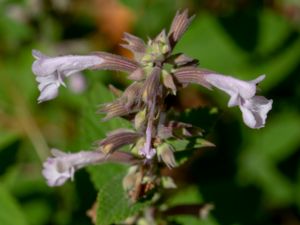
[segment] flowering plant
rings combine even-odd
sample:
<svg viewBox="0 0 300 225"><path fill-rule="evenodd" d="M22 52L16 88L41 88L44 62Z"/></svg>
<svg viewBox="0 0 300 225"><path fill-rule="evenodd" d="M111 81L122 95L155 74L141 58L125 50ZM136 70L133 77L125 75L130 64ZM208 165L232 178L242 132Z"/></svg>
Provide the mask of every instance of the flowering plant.
<svg viewBox="0 0 300 225"><path fill-rule="evenodd" d="M163 31L156 37L146 43L138 37L125 33L124 38L125 43L121 45L133 53L134 58L130 59L120 56L103 52L98 52L83 56L71 55L56 57L47 57L35 49L32 54L36 59L32 67L33 72L39 85L40 95L38 99L39 103L50 100L58 96L59 86L66 86L64 80L76 73L86 69L122 71L129 74L128 78L133 82L123 91L112 88L113 93L117 96L116 100L110 103L105 103L100 106L99 112L106 114L104 121L119 116L132 123L131 129L120 128L107 134L106 138L98 142L95 151L82 151L72 154L53 149L52 156L44 164L43 174L49 186L61 186L69 179L73 179L75 171L88 165L102 163L110 161L128 164L127 173L122 175L122 186L128 211L109 220L104 220L101 216L101 207L106 207L98 205L97 224L123 223L134 224L145 222L149 224L155 224L155 221L168 221L168 216L179 213L194 214L204 217L211 208L211 204L195 205L179 205L171 207L163 206L161 195L162 189L175 188L176 184L171 177L163 175L160 169L165 165L169 168L177 167L176 153L180 150L175 141L201 140L195 148L214 145L202 139L202 129L192 124L180 121L174 115L173 111L168 102L168 97L176 94L182 88L192 83L197 84L209 89L218 88L230 96L228 107L238 106L242 113L244 123L249 127L256 129L261 128L265 125L267 114L272 107L272 101L262 96L256 96L257 84L264 79L264 74L251 81L244 81L199 67L198 60L181 53L173 53L174 48L188 27L194 17L189 17L187 10L176 14L171 25L169 32ZM126 145L130 145L129 151L119 150Z"/></svg>

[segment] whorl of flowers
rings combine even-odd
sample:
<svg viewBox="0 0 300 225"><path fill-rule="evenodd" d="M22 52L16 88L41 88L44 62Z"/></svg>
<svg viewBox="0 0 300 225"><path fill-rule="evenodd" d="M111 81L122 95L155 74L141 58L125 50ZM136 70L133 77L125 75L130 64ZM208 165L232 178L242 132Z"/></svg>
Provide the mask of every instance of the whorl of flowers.
<svg viewBox="0 0 300 225"><path fill-rule="evenodd" d="M146 43L138 37L125 33L122 46L133 53L134 59L129 59L109 53L100 52L82 56L71 55L56 57L48 57L37 51L33 50L33 55L36 59L32 67L33 72L39 84L40 95L37 101L41 102L53 99L58 95L58 90L61 85L65 86L64 80L73 74L86 69L123 71L128 74L128 79L132 80L132 84L123 92L119 96L115 101L101 105L99 112L107 114L103 120L108 120L114 117L122 117L132 122L132 129L119 129L108 134L106 138L98 142L97 150L93 152L84 152L72 154L66 154L53 152L54 158L48 159L45 163L43 172L50 186L62 185L67 179L72 178L75 170L92 163L99 163L114 156L125 145L131 145L130 151L126 157L127 161L134 162L135 166L124 180L124 188L132 190L129 194L134 201L138 196L131 195L135 180L142 174L138 169L141 165L147 169L152 170L154 165L158 165L162 162L171 169L177 165L174 155L175 148L167 141L171 139L181 139L201 135L201 130L191 124L171 120L168 116L168 108L164 105L168 95L176 95L179 89L193 83L200 85L205 88L211 89L214 87L223 91L230 96L228 107L238 106L242 112L244 123L251 128L260 128L265 125L267 114L272 107L272 100L256 95L258 83L265 79L264 74L251 81L244 81L228 76L216 73L198 66L198 60L181 53L172 53L174 48L188 27L193 18L188 16L187 10L177 13L168 32L164 30L154 38ZM149 175L152 183L156 184L156 178Z"/></svg>

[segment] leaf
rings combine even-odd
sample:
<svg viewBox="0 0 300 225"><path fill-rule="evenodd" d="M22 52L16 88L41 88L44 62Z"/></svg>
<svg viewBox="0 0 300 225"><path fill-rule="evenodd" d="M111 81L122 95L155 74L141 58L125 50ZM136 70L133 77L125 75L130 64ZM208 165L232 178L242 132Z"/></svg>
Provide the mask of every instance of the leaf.
<svg viewBox="0 0 300 225"><path fill-rule="evenodd" d="M112 163L105 163L97 166L91 166L87 169L91 177L91 179L96 189L99 190L97 201L98 205L97 210L97 224L100 225L111 224L125 219L138 211L144 207L146 203L141 203L131 204L127 198L122 186L122 180L128 169L127 165ZM112 95L107 88L100 84L95 84L91 89L87 96L87 100L83 100L82 109L82 114L80 124L80 134L79 146L83 149L89 149L95 141L105 137L106 134L114 129L122 127L124 128L128 128L130 124L126 121L121 119L113 119L106 122L100 122L101 117L95 113L95 106L107 102L112 101Z"/></svg>
<svg viewBox="0 0 300 225"><path fill-rule="evenodd" d="M0 224L3 225L12 225L10 224L19 225L27 225L27 223L23 214L17 202L6 189L2 186L0 186Z"/></svg>
<svg viewBox="0 0 300 225"><path fill-rule="evenodd" d="M96 166L92 166L88 168L89 173L90 171L91 177L91 178L96 188L99 190L103 187L103 185L113 178L115 175L119 174L123 175L126 174L128 167L129 166L121 164L113 163L104 163L106 164L101 164Z"/></svg>
<svg viewBox="0 0 300 225"><path fill-rule="evenodd" d="M245 148L239 158L239 176L240 180L249 183L256 185L263 189L263 191L268 199L272 202L278 204L284 204L294 202L293 191L293 185L281 172L278 168L277 164L281 162L298 150L298 147L300 143L299 137L300 131L300 118L297 113L287 112L282 112L282 113L271 119L265 129L258 131L260 132L246 130L245 133L248 138L244 144Z"/></svg>
<svg viewBox="0 0 300 225"><path fill-rule="evenodd" d="M149 203L143 202L131 203L123 189L122 185L122 181L127 171L127 167L115 164L107 164L100 167L104 172L103 176L99 177L96 182L99 186L99 191L97 201L98 205L97 210L97 225L107 225L116 223L122 221L128 217L133 215L139 211Z"/></svg>
<svg viewBox="0 0 300 225"><path fill-rule="evenodd" d="M174 206L182 204L198 204L203 203L203 199L196 187L188 187L190 188L182 189L175 194L175 196L174 196L167 201L168 206ZM169 218L173 223L176 222L175 224L190 225L218 225L218 224L211 214L210 216L209 214L208 218L204 219L199 219L194 217L194 216L183 215L179 215L177 216L173 216Z"/></svg>
<svg viewBox="0 0 300 225"><path fill-rule="evenodd" d="M169 143L175 148L176 152L181 151L194 150L199 148L208 147L212 147L215 145L202 138L189 138L191 139L177 140L169 140L168 143Z"/></svg>
<svg viewBox="0 0 300 225"><path fill-rule="evenodd" d="M202 138L189 138L191 139L177 140L168 140L168 144L169 142L175 149L175 156L176 160L179 165L183 164L194 152L196 150L200 148L207 147L212 147L216 146L212 143Z"/></svg>
<svg viewBox="0 0 300 225"><path fill-rule="evenodd" d="M193 124L195 126L197 126L205 130L203 131L208 132L211 130L215 123L218 116L219 116L218 109L214 107L215 108L201 107L203 108L192 109L188 109L181 113L177 119L182 122Z"/></svg>

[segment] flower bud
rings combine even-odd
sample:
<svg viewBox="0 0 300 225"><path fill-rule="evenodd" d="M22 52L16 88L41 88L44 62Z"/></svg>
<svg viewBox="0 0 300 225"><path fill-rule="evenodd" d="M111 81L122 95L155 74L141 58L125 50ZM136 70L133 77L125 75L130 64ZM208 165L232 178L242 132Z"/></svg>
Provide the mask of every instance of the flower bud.
<svg viewBox="0 0 300 225"><path fill-rule="evenodd" d="M136 114L134 121L135 128L136 130L140 130L145 124L146 118L146 107L145 109Z"/></svg>
<svg viewBox="0 0 300 225"><path fill-rule="evenodd" d="M131 150L132 153L138 155L139 153L141 148L142 150L143 146L144 148L145 142L146 141L144 137L140 137L142 138L139 138L134 146Z"/></svg>
<svg viewBox="0 0 300 225"><path fill-rule="evenodd" d="M182 12L178 11L176 14L175 18L173 19L169 33L170 34L168 34L173 43L171 44L175 45L187 29L194 17L195 16L189 17L188 16L188 12L189 11L185 10Z"/></svg>
<svg viewBox="0 0 300 225"><path fill-rule="evenodd" d="M126 145L135 143L136 141L141 135L131 130L125 129L119 129L117 130L109 133L106 138L98 142L100 149L103 153L108 154L113 152Z"/></svg>
<svg viewBox="0 0 300 225"><path fill-rule="evenodd" d="M164 143L163 144L157 147L157 152L158 158L161 162L162 161L170 168L176 167L177 163L176 163L173 151L174 151L173 147L170 144Z"/></svg>
<svg viewBox="0 0 300 225"><path fill-rule="evenodd" d="M172 90L173 95L177 95L176 94L177 89L173 79L172 75L165 70L163 70L162 73L162 78L164 86Z"/></svg>
<svg viewBox="0 0 300 225"><path fill-rule="evenodd" d="M123 188L125 191L129 191L133 189L135 187L138 171L138 166L134 165L136 166L131 166L128 170L128 172L124 178L123 179L122 184Z"/></svg>

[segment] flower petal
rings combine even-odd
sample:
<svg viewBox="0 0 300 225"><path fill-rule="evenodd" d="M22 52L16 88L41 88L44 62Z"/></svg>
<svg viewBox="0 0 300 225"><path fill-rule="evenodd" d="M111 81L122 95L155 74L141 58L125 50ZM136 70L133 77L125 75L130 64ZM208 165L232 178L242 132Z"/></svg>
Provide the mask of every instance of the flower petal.
<svg viewBox="0 0 300 225"><path fill-rule="evenodd" d="M252 98L255 95L256 91L256 84L260 81L264 79L264 76L261 76L256 79L252 81L246 81L240 80L230 76L226 76L218 74L212 74L206 74L204 79L212 85L225 92L233 98L233 99L230 100L230 105L233 106L236 101L236 96L237 94L243 98L246 99Z"/></svg>
<svg viewBox="0 0 300 225"><path fill-rule="evenodd" d="M182 36L185 32L194 18L196 16L188 17L188 10L184 10L183 12L177 11L177 12L172 22L169 33L170 41L172 44L172 46L174 46Z"/></svg>
<svg viewBox="0 0 300 225"><path fill-rule="evenodd" d="M55 72L55 71L59 71L63 74L67 76L68 76L76 72L93 67L104 62L103 58L96 55L72 55L53 57L49 57L44 55L38 51L37 50L33 50L33 55L36 59L32 66L32 70L35 75L38 76L44 76L49 75Z"/></svg>
<svg viewBox="0 0 300 225"><path fill-rule="evenodd" d="M52 83L48 84L44 87L43 88L41 91L41 93L39 97L38 98L38 103L39 103L53 99L56 97L57 97L58 93L59 84L56 82L57 83Z"/></svg>
<svg viewBox="0 0 300 225"><path fill-rule="evenodd" d="M243 114L243 119L246 125L252 128L258 129L264 127L267 116L267 113L271 110L273 101L269 100L262 96L254 96L254 97L248 100L247 100L240 105L240 108Z"/></svg>
<svg viewBox="0 0 300 225"><path fill-rule="evenodd" d="M33 50L32 53L35 59L36 59L32 66L32 72L36 75L36 79L39 83L38 89L42 92L38 99L39 102L50 100L54 98L58 95L58 89L60 85L66 86L64 82L65 77L69 76L85 69L93 69L98 65L104 63L104 58L96 55L89 55L83 56L77 55L73 55L54 57L49 57L36 50Z"/></svg>
<svg viewBox="0 0 300 225"><path fill-rule="evenodd" d="M70 154L72 153L65 153L61 151L56 149L52 149L51 152L53 157L48 158L45 163L44 161L42 174L46 179L49 186L60 186L65 183L69 179L73 179L75 171L85 166L99 162L103 161L105 159L105 155L100 152L92 151L83 151L76 153Z"/></svg>

